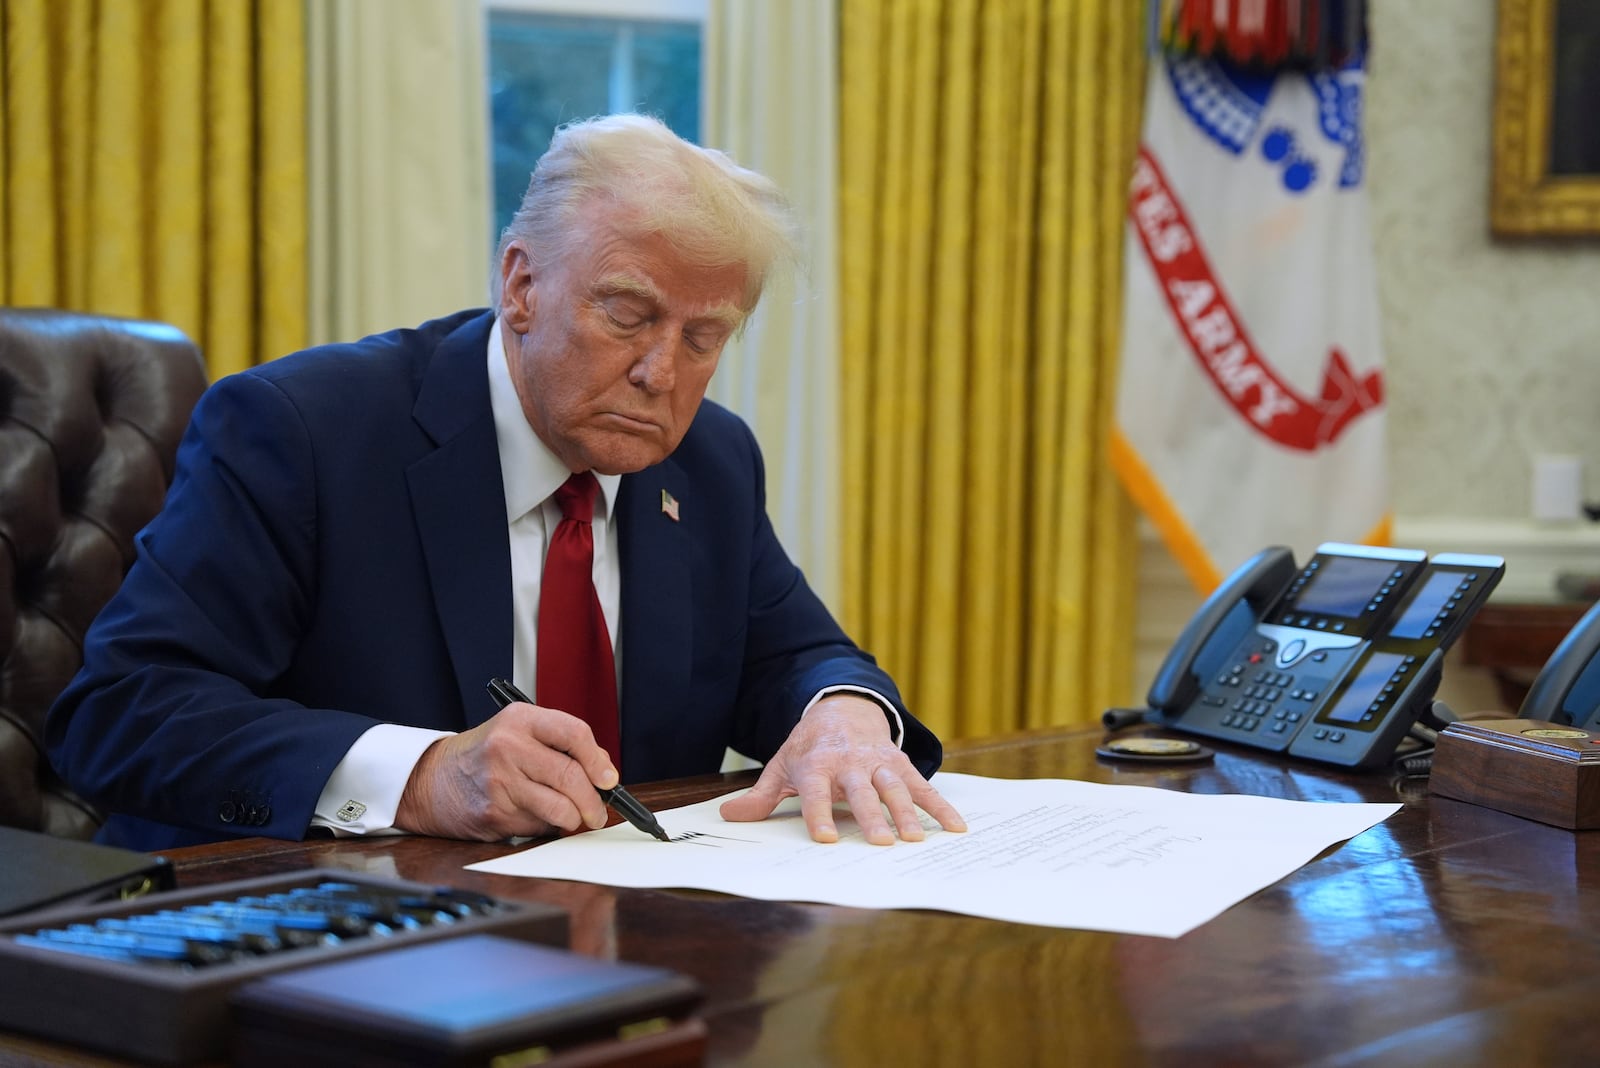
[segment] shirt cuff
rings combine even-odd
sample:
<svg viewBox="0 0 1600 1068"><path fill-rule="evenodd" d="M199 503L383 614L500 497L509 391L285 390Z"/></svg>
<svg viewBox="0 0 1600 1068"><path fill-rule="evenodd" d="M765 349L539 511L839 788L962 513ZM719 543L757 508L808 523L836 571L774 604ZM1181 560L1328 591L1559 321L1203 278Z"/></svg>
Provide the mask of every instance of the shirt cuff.
<svg viewBox="0 0 1600 1068"><path fill-rule="evenodd" d="M839 685L827 687L818 691L802 710L802 717L823 698L840 693L853 693L871 699L882 707L889 721L892 740L897 747L901 749L904 733L903 722L900 713L893 703L881 694L871 689L852 685Z"/></svg>
<svg viewBox="0 0 1600 1068"><path fill-rule="evenodd" d="M394 826L396 811L408 779L425 750L439 739L452 733L395 724L376 724L359 737L330 775L314 810L311 826L331 829L335 836L406 833Z"/></svg>

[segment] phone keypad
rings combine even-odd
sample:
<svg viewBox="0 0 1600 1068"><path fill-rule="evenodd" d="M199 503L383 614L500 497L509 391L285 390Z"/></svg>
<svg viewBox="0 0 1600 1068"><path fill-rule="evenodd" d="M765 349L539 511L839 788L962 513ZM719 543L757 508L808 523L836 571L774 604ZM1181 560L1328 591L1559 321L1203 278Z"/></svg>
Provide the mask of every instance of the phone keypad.
<svg viewBox="0 0 1600 1068"><path fill-rule="evenodd" d="M1219 710L1217 726L1244 734L1293 735L1327 685L1327 679L1309 678L1273 667L1277 643L1267 640L1241 652L1241 657L1217 674L1213 684L1200 698L1201 703ZM1316 654L1316 662L1327 662L1327 653Z"/></svg>
<svg viewBox="0 0 1600 1068"><path fill-rule="evenodd" d="M1224 727L1234 727L1248 732L1260 729L1282 734L1303 718L1308 709L1282 703L1286 697L1298 702L1303 700L1304 689L1294 686L1294 676L1287 673L1267 670L1256 672L1250 683L1242 685L1241 695L1233 700L1220 722Z"/></svg>

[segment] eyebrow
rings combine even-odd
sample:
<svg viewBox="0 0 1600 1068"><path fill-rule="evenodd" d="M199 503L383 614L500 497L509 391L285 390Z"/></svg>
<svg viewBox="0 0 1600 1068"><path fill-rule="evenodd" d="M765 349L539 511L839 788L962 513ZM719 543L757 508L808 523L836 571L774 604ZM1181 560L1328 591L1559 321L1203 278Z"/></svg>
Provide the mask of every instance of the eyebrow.
<svg viewBox="0 0 1600 1068"><path fill-rule="evenodd" d="M620 274L605 276L597 280L593 288L594 292L599 296L631 295L650 302L659 307L665 305L666 300L656 287L631 275ZM744 312L735 305L725 303L713 307L700 314L693 316L694 320L710 320L718 322L733 330L739 328L745 317Z"/></svg>
<svg viewBox="0 0 1600 1068"><path fill-rule="evenodd" d="M596 293L603 296L622 295L632 295L658 304L663 303L663 298L655 287L632 276L619 274L605 276L597 280L593 287Z"/></svg>

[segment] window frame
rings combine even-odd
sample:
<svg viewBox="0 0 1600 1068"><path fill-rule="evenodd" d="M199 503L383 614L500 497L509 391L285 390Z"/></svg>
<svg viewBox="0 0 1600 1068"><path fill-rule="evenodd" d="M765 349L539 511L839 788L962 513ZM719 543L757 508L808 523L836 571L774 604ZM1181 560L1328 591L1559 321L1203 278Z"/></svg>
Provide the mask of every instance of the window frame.
<svg viewBox="0 0 1600 1068"><path fill-rule="evenodd" d="M483 0L484 10L502 10L554 15L564 15L590 18L644 21L695 21L703 27L708 14L709 0Z"/></svg>

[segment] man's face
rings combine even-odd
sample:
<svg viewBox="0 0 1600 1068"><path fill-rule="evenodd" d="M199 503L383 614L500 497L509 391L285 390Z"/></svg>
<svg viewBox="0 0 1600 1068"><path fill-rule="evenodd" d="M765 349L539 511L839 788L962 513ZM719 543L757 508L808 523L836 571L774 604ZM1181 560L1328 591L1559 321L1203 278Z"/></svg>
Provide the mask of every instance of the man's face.
<svg viewBox="0 0 1600 1068"><path fill-rule="evenodd" d="M725 343L741 322L746 273L744 266L702 267L688 263L660 235L632 236L609 221L592 204L570 254L540 269L517 242L508 248L502 263L503 295L501 313L510 373L526 417L536 434L571 470L629 474L661 461L677 447L696 413Z"/></svg>

